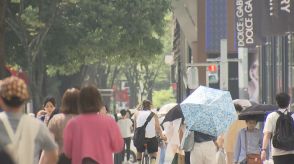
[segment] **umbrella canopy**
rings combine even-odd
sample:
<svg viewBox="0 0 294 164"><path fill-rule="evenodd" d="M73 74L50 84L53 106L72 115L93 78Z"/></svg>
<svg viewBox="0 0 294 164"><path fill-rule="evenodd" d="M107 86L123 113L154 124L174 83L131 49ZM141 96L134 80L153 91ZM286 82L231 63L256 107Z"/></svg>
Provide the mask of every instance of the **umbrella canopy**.
<svg viewBox="0 0 294 164"><path fill-rule="evenodd" d="M214 136L218 136L226 131L230 124L237 119L237 114L235 110L231 96L229 92L211 88L200 86L188 97L180 104L185 120L185 122L189 130L198 131L210 135Z"/></svg>
<svg viewBox="0 0 294 164"><path fill-rule="evenodd" d="M232 103L237 104L245 108L251 106L251 102L249 100L245 99L236 99L232 101L234 102Z"/></svg>
<svg viewBox="0 0 294 164"><path fill-rule="evenodd" d="M164 121L163 119L162 124L164 124L166 122L171 122L180 118L184 118L181 108L179 104L178 104L175 106L170 110L169 111L165 116Z"/></svg>
<svg viewBox="0 0 294 164"><path fill-rule="evenodd" d="M265 104L258 104L247 108L244 110L240 112L239 116L239 120L254 120L261 121L263 122L268 114L274 111L278 110L278 107L273 105Z"/></svg>
<svg viewBox="0 0 294 164"><path fill-rule="evenodd" d="M168 112L169 111L178 104L176 103L169 103L164 105L159 109L159 110L157 114L160 116L166 115Z"/></svg>
<svg viewBox="0 0 294 164"><path fill-rule="evenodd" d="M256 105L258 104L256 102L250 101L247 99L236 99L232 101L234 102L232 103L240 105L243 109L245 109L251 106Z"/></svg>

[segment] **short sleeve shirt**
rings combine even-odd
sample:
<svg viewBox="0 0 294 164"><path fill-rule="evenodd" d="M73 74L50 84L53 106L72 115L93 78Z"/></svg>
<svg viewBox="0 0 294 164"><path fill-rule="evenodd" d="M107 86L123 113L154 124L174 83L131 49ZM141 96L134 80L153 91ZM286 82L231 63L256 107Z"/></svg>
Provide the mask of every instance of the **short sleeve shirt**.
<svg viewBox="0 0 294 164"><path fill-rule="evenodd" d="M156 136L155 123L154 115L151 120L148 123L146 127L146 131L145 136L147 138L152 138ZM136 126L138 127L142 127L145 123L148 117L151 113L151 111L139 111L139 112L136 119L137 119L136 122Z"/></svg>
<svg viewBox="0 0 294 164"><path fill-rule="evenodd" d="M268 132L272 134L273 135L275 131L276 127L276 123L278 118L279 118L279 114L277 112L273 112L269 114L266 119L265 125L263 131L263 133L268 133ZM289 154L294 154L294 151L287 151L279 149L273 147L272 142L271 144L272 156L277 156ZM284 109L279 109L279 111L283 112L286 110Z"/></svg>
<svg viewBox="0 0 294 164"><path fill-rule="evenodd" d="M132 122L130 119L121 119L117 122L118 124L123 138L127 138L132 136L131 129L133 123Z"/></svg>
<svg viewBox="0 0 294 164"><path fill-rule="evenodd" d="M49 151L52 150L57 149L57 146L54 140L45 124L40 121L38 121L40 124L39 130L35 139L34 162L34 164L38 164L39 162L39 157L41 150ZM8 144L11 142L3 124L1 120L0 123L0 149L2 149ZM14 131L16 131L16 129L20 120L21 115L16 115L8 114L8 119Z"/></svg>

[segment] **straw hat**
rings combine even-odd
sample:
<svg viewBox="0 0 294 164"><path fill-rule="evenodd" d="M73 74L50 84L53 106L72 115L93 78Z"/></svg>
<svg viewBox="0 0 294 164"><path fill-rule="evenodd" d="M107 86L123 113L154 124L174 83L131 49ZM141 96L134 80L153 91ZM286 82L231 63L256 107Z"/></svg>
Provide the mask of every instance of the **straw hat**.
<svg viewBox="0 0 294 164"><path fill-rule="evenodd" d="M13 76L6 78L0 82L0 96L4 99L8 100L9 101L13 99L14 98L18 98L19 100L24 102L25 101L29 99L29 95L28 91L27 86L23 80L17 77Z"/></svg>

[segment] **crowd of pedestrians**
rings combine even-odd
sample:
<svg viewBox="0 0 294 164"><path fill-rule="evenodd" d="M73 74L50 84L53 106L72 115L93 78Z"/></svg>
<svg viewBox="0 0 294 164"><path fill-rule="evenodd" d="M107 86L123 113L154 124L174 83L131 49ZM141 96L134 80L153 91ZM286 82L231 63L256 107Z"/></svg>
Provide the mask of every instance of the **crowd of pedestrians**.
<svg viewBox="0 0 294 164"><path fill-rule="evenodd" d="M16 77L9 77L1 81L0 86L0 107L4 111L0 113L0 163L33 164L53 164L57 163L90 164L113 164L113 153L121 152L123 148L124 142L119 127L113 118L99 112L105 108L102 98L97 88L93 86L84 86L81 90L74 88L66 90L62 98L62 102L60 112L62 113L57 114L56 102L54 98L50 97L45 100L43 107L37 114L35 118L24 113L24 105L30 97L27 86L24 81Z"/></svg>
<svg viewBox="0 0 294 164"><path fill-rule="evenodd" d="M147 118L151 113L152 102L147 100L142 103L142 108L136 112L131 120L132 113L128 110L121 110L119 119L111 116L108 109L103 103L102 98L97 88L93 86L85 86L80 89L76 88L67 89L63 95L60 109L57 107L55 98L50 96L46 98L41 108L37 113L35 118L24 113L24 106L30 97L26 83L22 80L16 77L10 77L1 81L0 88L0 106L3 111L0 115L0 145L1 155L7 155L7 161L11 160L11 163L41 163L62 163L93 164L97 163L104 164L113 163L113 154L126 154L126 160L129 164L131 149L130 151L132 137L134 130L144 124ZM145 140L148 145L141 147L136 147L137 153L135 157L139 163L142 158L142 154L146 149L150 157L151 163L155 163L158 150L158 136L162 139L166 139L160 126L158 117L154 114L146 127L146 136ZM0 162L5 161L3 156ZM119 163L123 163L122 159Z"/></svg>
<svg viewBox="0 0 294 164"><path fill-rule="evenodd" d="M0 115L0 163L14 164L52 164L56 163L65 164L69 163L78 164L95 164L130 163L133 134L143 127L145 132L143 138L144 144L140 144L138 138L134 140L137 153L134 158L139 163L143 160L145 151L149 156L151 164L159 163L163 164L167 146L159 152L159 142L169 145L169 141L155 111L152 111L152 102L145 99L133 115L129 110L122 110L113 117L107 109L97 88L93 86L85 86L81 88L71 88L66 90L62 97L60 109L56 106L56 100L52 97L46 97L41 110L37 112L36 118L24 113L24 106L30 97L26 82L16 77L8 77L0 82L0 107L3 111ZM186 153L185 164L259 164L263 161L271 161L275 164L289 164L294 161L294 128L293 115L290 111L289 105L291 98L287 93L281 93L276 96L276 101L279 107L278 111L272 112L267 116L263 127L257 128L258 120L246 119L241 126L240 120L231 124L227 133L220 136L214 136L195 131L185 132L185 123L183 119L179 130L178 137L181 143L189 143L189 149L185 149L181 144L178 149L184 149ZM239 106L235 105L236 111L240 111ZM232 148L228 148L227 143L231 143ZM175 156L179 162L179 156Z"/></svg>

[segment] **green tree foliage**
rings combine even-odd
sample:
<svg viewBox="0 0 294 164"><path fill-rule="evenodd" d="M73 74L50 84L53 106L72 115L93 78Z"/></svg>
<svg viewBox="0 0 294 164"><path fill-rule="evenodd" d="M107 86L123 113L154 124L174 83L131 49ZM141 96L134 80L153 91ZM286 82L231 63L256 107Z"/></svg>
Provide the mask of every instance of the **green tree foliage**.
<svg viewBox="0 0 294 164"><path fill-rule="evenodd" d="M20 0L18 1L8 1L6 9L6 17L5 21L9 30L11 36L15 35L18 41L14 42L6 42L12 44L7 46L9 48L8 52L12 52L11 54L16 56L11 56L11 58L20 59L22 62L17 62L20 60L10 60L12 64L16 64L20 65L27 72L28 72L30 88L31 91L35 109L39 107L41 103L42 92L43 90L44 80L46 77L45 71L46 65L46 53L43 47L44 41L47 36L50 29L54 21L57 16L62 11L66 4L71 3L66 0L34 0L28 1ZM22 53L19 53L22 48ZM12 41L14 38L12 36ZM8 40L11 41L9 37ZM9 57L11 55L6 55Z"/></svg>
<svg viewBox="0 0 294 164"><path fill-rule="evenodd" d="M147 91L152 92L152 85L157 75L153 71L158 69L160 65L163 66L163 49L165 45L163 41L163 37L167 32L166 15L169 5L169 0L151 1L138 1L122 0L113 2L97 1L90 3L86 1L77 4L58 19L58 23L55 24L50 31L54 37L50 38L48 46L48 51L55 51L51 53L58 54L56 59L52 58L51 62L47 67L47 71L50 75L61 74L69 75L78 72L82 65L92 65L88 70L90 70L94 83L98 83L98 86L104 88L111 88L117 75L125 71L121 70L126 70L127 74L125 74L130 84L131 96L133 106L137 104L137 93L145 95ZM144 87L140 87L140 81L143 81ZM55 44L56 41L68 44ZM52 48L54 44L59 47ZM151 79L146 81L144 77ZM66 27L71 24L70 28ZM59 58L62 54L63 58ZM92 11L92 8L97 9ZM98 82L101 79L105 80Z"/></svg>
<svg viewBox="0 0 294 164"><path fill-rule="evenodd" d="M153 96L153 103L154 107L160 107L166 104L171 103L175 103L176 101L175 95L173 93L172 89L167 89L169 90L164 90L154 91Z"/></svg>
<svg viewBox="0 0 294 164"><path fill-rule="evenodd" d="M54 76L72 76L76 78L77 74L83 76L79 78L92 77L98 84L98 86L110 88L114 81L115 76L123 69L120 69L130 61L144 65L151 63L154 55L162 54L163 46L161 38L165 31L165 25L166 21L164 18L169 8L169 0L146 1L136 0L59 0L30 0L28 1L21 0L8 3L7 11L8 17L6 18L7 28L7 50L10 63L20 65L30 76L31 92L35 94L34 98L34 102L40 102L40 98L46 86L46 81L47 75Z"/></svg>
<svg viewBox="0 0 294 164"><path fill-rule="evenodd" d="M154 90L164 88L168 89L170 86L169 76L170 72L170 67L164 63L164 59L165 55L170 54L171 50L172 41L171 37L172 17L171 13L165 14L164 20L165 24L163 30L164 30L163 35L159 37L160 41L162 45L162 50L159 54L154 54L153 57L144 57L144 56L140 58L140 62L136 62L133 64L129 62L125 69L125 74L133 94L134 93L138 94L139 92L140 101L146 98L152 101L152 94ZM135 95L131 95L131 103L130 101L131 106L136 106L138 99L133 100Z"/></svg>
<svg viewBox="0 0 294 164"><path fill-rule="evenodd" d="M60 15L50 31L52 35L48 40L47 48L52 54L56 54L57 60L53 58L48 66L48 73L53 74L72 74L77 72L81 65L94 64L102 60L106 63L112 63L123 64L127 61L131 60L139 62L162 52L163 46L159 37L164 34L165 22L164 16L165 16L169 6L169 0L147 1L119 0L115 1L95 0L88 0L78 2ZM63 56L63 59L60 60L59 56ZM61 41L64 44L56 44ZM53 48L51 46L58 46Z"/></svg>

